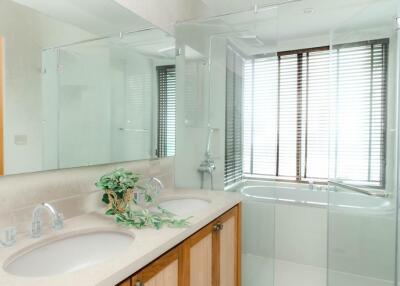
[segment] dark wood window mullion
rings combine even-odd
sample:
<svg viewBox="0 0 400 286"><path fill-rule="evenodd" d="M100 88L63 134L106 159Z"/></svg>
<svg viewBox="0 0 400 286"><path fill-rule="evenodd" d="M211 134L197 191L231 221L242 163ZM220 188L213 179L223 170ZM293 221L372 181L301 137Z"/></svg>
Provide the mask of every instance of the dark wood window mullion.
<svg viewBox="0 0 400 286"><path fill-rule="evenodd" d="M235 178L234 182L236 182L236 164L238 163L236 160L236 134L236 109L235 111L236 103L237 92L236 87L236 56L234 56L234 59L232 69L232 84L233 88L232 95L232 103L231 101L232 107L232 118L233 132L232 136L233 144L232 148L233 154L232 152L233 160L232 164L233 163L231 167L233 168L233 175Z"/></svg>
<svg viewBox="0 0 400 286"><path fill-rule="evenodd" d="M164 100L165 84L166 78L165 80L165 75L161 67L157 67L158 77L158 125L157 140L157 148L156 153L157 157L160 157L164 155L163 145L163 128L164 124L162 124L164 110L162 101Z"/></svg>
<svg viewBox="0 0 400 286"><path fill-rule="evenodd" d="M277 136L276 155L276 176L279 176L279 162L280 136L280 91L281 83L280 76L281 62L281 58L282 57L278 56L278 84L277 103Z"/></svg>
<svg viewBox="0 0 400 286"><path fill-rule="evenodd" d="M386 184L386 158L387 152L386 147L387 125L387 88L388 66L388 43L382 43L383 75L383 81L381 93L385 95L381 107L381 111L383 115L382 122L383 126L382 130L380 143L382 147L381 156L380 176L381 178L381 187L385 188Z"/></svg>
<svg viewBox="0 0 400 286"><path fill-rule="evenodd" d="M300 182L301 180L301 163L302 129L302 82L303 54L298 54L297 57L297 109L296 132L296 181Z"/></svg>

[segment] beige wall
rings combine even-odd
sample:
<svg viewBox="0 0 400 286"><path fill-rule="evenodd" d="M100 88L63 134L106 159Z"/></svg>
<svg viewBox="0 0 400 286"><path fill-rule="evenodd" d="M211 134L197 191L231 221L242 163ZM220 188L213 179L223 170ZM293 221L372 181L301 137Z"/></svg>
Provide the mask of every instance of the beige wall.
<svg viewBox="0 0 400 286"><path fill-rule="evenodd" d="M115 169L122 167L141 175L144 180L152 176L159 178L164 184L166 188L170 188L174 187L174 157L155 160L148 160L96 166L75 168L26 174L5 176L0 178L0 200L1 204L0 213L0 228L13 225L18 227L18 232L25 232L29 231L31 216L33 209L38 203L45 202L51 202L58 210L64 214L65 218L69 218L97 210L104 206L101 202L101 192L96 189L95 183L102 175Z"/></svg>

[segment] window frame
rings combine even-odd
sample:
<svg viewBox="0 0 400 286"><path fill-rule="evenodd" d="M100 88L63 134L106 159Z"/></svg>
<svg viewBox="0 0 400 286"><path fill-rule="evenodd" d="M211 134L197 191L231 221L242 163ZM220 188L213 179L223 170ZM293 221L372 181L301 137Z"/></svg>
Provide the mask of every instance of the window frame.
<svg viewBox="0 0 400 286"><path fill-rule="evenodd" d="M300 111L302 108L301 104L302 86L302 75L303 70L298 67L302 65L302 56L307 55L312 52L319 52L337 50L341 48L346 48L367 45L373 46L375 44L381 44L385 45L384 64L384 75L383 79L385 90L382 91L384 100L383 113L382 117L383 121L382 135L383 141L381 145L382 149L383 161L381 167L381 180L379 185L368 184L368 182L364 182L360 186L379 189L384 189L386 185L386 178L387 172L386 168L387 158L386 159L387 151L387 144L388 140L387 135L388 121L387 123L388 113L388 90L387 86L388 80L388 69L389 41L388 37L383 39L378 39L331 46L324 46L284 51L278 52L272 56L277 58L278 64L278 81L280 81L280 64L282 56L297 55L297 90L296 92L297 102L300 102ZM303 177L301 173L302 171L302 135L301 131L302 127L302 120L299 116L299 104L297 104L296 141L296 177L283 176L279 176L279 126L277 130L278 134L277 142L276 163L276 176L262 174L243 172L243 179L248 179L263 180L276 182L307 183L314 182L327 185L329 178L311 178ZM248 60L253 60L257 58L269 57L265 55L256 55ZM279 98L280 94L278 85L278 118L279 116ZM305 150L306 154L304 160L307 160L307 147ZM355 180L346 180L349 182L360 182Z"/></svg>

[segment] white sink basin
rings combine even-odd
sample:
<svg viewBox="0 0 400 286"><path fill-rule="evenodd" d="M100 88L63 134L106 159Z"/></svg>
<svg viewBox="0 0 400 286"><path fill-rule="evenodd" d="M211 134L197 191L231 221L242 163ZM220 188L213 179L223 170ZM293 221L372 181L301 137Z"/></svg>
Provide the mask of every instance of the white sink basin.
<svg viewBox="0 0 400 286"><path fill-rule="evenodd" d="M3 266L4 270L11 274L28 277L34 277L49 276L68 272L72 272L103 261L125 251L128 246L133 242L134 238L131 234L123 232L107 230L102 230L75 234L67 235L45 242L36 245L26 249L18 253L9 259Z"/></svg>
<svg viewBox="0 0 400 286"><path fill-rule="evenodd" d="M187 216L195 212L199 211L208 207L210 203L208 200L196 198L180 198L176 199L170 199L163 201L159 203L159 206L172 213L178 216Z"/></svg>

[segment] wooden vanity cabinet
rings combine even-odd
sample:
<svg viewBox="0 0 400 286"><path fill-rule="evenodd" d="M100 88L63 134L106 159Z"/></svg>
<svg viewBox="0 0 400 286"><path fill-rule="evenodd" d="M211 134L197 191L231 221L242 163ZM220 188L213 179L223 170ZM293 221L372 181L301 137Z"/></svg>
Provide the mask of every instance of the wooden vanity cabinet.
<svg viewBox="0 0 400 286"><path fill-rule="evenodd" d="M190 237L183 242L182 258L186 267L182 286L240 286L240 206L236 206Z"/></svg>
<svg viewBox="0 0 400 286"><path fill-rule="evenodd" d="M241 276L241 239L240 241L241 233L241 208L239 204L185 240L180 244L148 265L128 279L117 285L122 286L240 286Z"/></svg>
<svg viewBox="0 0 400 286"><path fill-rule="evenodd" d="M178 246L162 256L152 263L136 274L131 278L131 286L179 286L179 251L180 247Z"/></svg>

